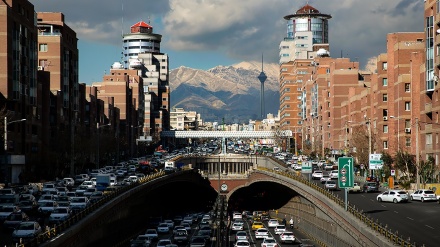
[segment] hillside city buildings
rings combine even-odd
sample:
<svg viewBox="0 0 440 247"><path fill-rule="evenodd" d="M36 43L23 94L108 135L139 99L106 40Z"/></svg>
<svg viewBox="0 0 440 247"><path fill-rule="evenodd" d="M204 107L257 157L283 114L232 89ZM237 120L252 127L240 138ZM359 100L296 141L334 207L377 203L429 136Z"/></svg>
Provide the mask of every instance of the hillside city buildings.
<svg viewBox="0 0 440 247"><path fill-rule="evenodd" d="M398 151L407 152L414 155L421 160L427 160L430 155L435 159L435 164L439 166L440 138L438 80L440 64L439 42L440 24L440 1L429 0L425 2L425 32L389 33L386 38L386 53L377 55L376 66L373 71L364 71L360 70L358 61L352 61L348 58L330 56L331 42L328 38L328 34L331 30L330 15L321 13L315 8L307 4L296 12L283 18L287 20L287 35L280 43L280 128L292 130L300 147L323 156L335 156L358 152L373 153L381 153L385 151L393 155ZM359 138L360 134L371 142L363 150L359 150Z"/></svg>

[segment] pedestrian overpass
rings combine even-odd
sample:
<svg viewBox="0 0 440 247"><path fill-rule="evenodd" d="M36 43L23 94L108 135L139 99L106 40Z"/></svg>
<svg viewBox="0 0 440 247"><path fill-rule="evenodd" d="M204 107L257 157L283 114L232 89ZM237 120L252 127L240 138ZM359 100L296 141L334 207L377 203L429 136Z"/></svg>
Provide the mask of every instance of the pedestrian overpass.
<svg viewBox="0 0 440 247"><path fill-rule="evenodd" d="M281 139L285 138L289 139L293 136L291 130L284 130L262 131L188 131L173 130L169 131L161 131L161 138L180 138L184 139L191 138L222 138L222 150L224 154L226 151L226 138L238 138L257 139L255 138L264 139L274 139L281 138Z"/></svg>

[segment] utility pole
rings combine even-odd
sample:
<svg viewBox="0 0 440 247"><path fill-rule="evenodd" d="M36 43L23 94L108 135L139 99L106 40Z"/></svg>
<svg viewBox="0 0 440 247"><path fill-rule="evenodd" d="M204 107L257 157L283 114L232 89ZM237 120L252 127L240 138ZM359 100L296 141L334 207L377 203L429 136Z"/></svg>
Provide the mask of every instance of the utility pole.
<svg viewBox="0 0 440 247"><path fill-rule="evenodd" d="M420 189L419 188L419 161L420 163L419 156L419 122L418 118L415 118L416 132L416 190Z"/></svg>
<svg viewBox="0 0 440 247"><path fill-rule="evenodd" d="M371 134L371 118L368 118L368 135L369 141L368 139L369 143L369 156L368 156L369 158L372 153L372 142L371 137L372 139ZM373 170L370 171L373 172Z"/></svg>

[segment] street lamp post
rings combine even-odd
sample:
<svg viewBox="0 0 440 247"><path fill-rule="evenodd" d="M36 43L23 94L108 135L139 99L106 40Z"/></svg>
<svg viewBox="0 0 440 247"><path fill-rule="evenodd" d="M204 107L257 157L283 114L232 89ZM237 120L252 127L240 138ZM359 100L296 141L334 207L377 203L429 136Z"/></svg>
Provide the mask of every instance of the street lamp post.
<svg viewBox="0 0 440 247"><path fill-rule="evenodd" d="M7 137L7 125L18 122L26 121L26 119L15 120L10 122L7 121L7 117L4 117L4 149L6 152L8 148Z"/></svg>
<svg viewBox="0 0 440 247"><path fill-rule="evenodd" d="M99 129L103 127L110 126L111 124L111 123L103 125L100 126L98 122L97 124L97 135L98 133L97 142L97 169L99 168L100 162L100 131Z"/></svg>
<svg viewBox="0 0 440 247"><path fill-rule="evenodd" d="M419 156L419 122L418 118L415 118L416 132L416 190L420 189L419 188L419 179L420 181L419 172L419 164L420 160Z"/></svg>

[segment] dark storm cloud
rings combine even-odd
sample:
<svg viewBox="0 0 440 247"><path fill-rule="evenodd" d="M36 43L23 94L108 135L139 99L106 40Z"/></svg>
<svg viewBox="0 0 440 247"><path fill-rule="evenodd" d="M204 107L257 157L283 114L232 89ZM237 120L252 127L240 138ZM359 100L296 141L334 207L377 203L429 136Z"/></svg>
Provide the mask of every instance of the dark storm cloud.
<svg viewBox="0 0 440 247"><path fill-rule="evenodd" d="M263 52L266 59L273 63L278 61L279 43L286 35L286 21L282 17L294 13L308 1L275 0L269 1L263 0L133 0L85 1L60 0L56 1L35 0L36 11L56 11L64 13L68 24L74 29L82 40L115 44L120 45L121 26L122 18L124 19L124 31L128 32L130 26L141 20L147 21L151 15L154 31L163 35L162 48L167 51L217 51L235 60L257 60ZM329 21L331 55L338 58L341 54L364 63L371 57L375 57L386 50L386 34L397 32L423 32L423 1L404 0L313 0L308 3L322 12L333 16ZM122 11L122 1L124 6Z"/></svg>

